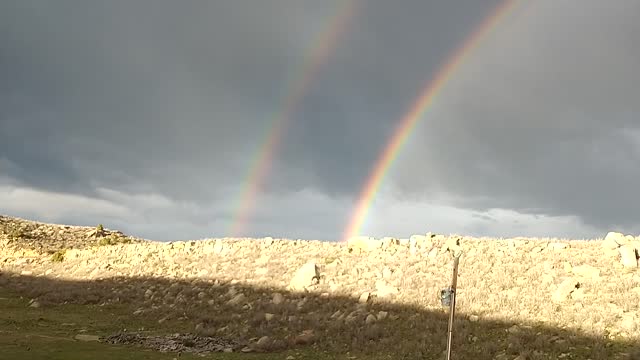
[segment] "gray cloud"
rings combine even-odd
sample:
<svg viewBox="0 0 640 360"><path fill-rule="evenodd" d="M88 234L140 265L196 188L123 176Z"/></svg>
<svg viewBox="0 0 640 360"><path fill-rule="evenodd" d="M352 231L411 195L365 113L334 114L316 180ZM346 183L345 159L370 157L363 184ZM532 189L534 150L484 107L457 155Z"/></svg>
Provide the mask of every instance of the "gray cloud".
<svg viewBox="0 0 640 360"><path fill-rule="evenodd" d="M417 196L440 191L455 194L457 206L484 209L496 207L555 216L576 215L586 223L602 229L618 227L630 230L639 229L636 215L640 210L635 181L640 175L637 133L640 127L637 116L639 106L636 88L640 78L635 68L640 61L640 50L634 45L640 29L634 15L640 10L638 2L623 2L606 5L596 1L578 2L535 2L520 7L485 45L479 48L443 92L437 105L425 118L411 146L404 155L402 169L394 173L401 193ZM415 165L421 159L426 167L416 169Z"/></svg>
<svg viewBox="0 0 640 360"><path fill-rule="evenodd" d="M93 223L105 216L119 227L160 239L225 235L249 166L268 131L316 39L344 3L283 0L210 2L124 1L97 2L64 0L48 3L26 0L0 3L0 189L0 210L72 222ZM638 7L633 1L603 5L595 0L571 4L546 1L522 4L462 66L423 120L388 178L393 190L383 203L395 211L375 210L367 226L373 233L402 232L396 223L417 232L426 222L447 232L503 233L544 231L581 234L616 225L635 230L639 202L633 199L640 145L636 98L638 52L633 43L640 33L633 19ZM355 15L295 107L248 228L250 235L335 239L348 221L354 200L400 118L438 67L500 1L425 2L408 0L398 4L379 0L361 1ZM59 208L38 209L38 198L57 202ZM443 212L441 216L415 217L414 211ZM527 226L506 225L500 219L516 219ZM93 210L83 213L89 202Z"/></svg>
<svg viewBox="0 0 640 360"><path fill-rule="evenodd" d="M2 152L14 165L12 175L35 187L47 186L35 180L49 177L53 166L68 177L67 187L60 190L88 192L94 186L133 187L131 192L146 188L180 198L207 198L216 194L209 178L215 177L223 183L245 171L246 154L253 149L269 120L264 114L279 92L282 76L298 59L304 37L288 29L296 21L272 21L278 10L285 8L293 20L302 15L304 8L291 3L235 6L193 2L179 5L170 2L113 2L105 3L64 1L54 4L29 2L5 4L2 21L6 38L3 42L3 68L6 72L2 93L6 103L1 114Z"/></svg>

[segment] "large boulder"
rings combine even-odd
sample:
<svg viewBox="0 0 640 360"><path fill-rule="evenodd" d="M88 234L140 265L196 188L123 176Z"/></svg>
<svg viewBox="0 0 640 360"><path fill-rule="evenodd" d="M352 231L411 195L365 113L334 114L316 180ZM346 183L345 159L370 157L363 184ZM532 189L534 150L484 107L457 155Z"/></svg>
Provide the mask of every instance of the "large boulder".
<svg viewBox="0 0 640 360"><path fill-rule="evenodd" d="M442 245L441 250L442 253L448 251L456 255L460 253L462 251L462 247L460 243L461 238L457 236L450 236L452 237L447 237L444 244Z"/></svg>
<svg viewBox="0 0 640 360"><path fill-rule="evenodd" d="M417 248L421 249L425 249L426 248L431 249L432 245L433 245L431 240L433 235L429 234L424 235L416 234L415 234L410 237L410 246L414 246Z"/></svg>
<svg viewBox="0 0 640 360"><path fill-rule="evenodd" d="M580 284L576 279L572 278L567 278L561 283L559 285L556 289L552 295L552 300L555 302L562 302L569 298L574 291L579 288Z"/></svg>
<svg viewBox="0 0 640 360"><path fill-rule="evenodd" d="M304 291L308 286L313 285L314 280L318 279L320 275L316 264L312 262L308 262L298 269L290 282L289 286L289 290L296 291Z"/></svg>
<svg viewBox="0 0 640 360"><path fill-rule="evenodd" d="M354 250L367 252L376 250L382 248L383 242L372 237L362 236L357 236L352 238L348 239L347 246L350 250Z"/></svg>
<svg viewBox="0 0 640 360"><path fill-rule="evenodd" d="M617 232L608 232L604 239L602 246L606 249L616 249L622 245L628 244L629 240L624 234Z"/></svg>
<svg viewBox="0 0 640 360"><path fill-rule="evenodd" d="M621 262L624 267L631 268L638 268L638 258L636 248L632 245L624 245L618 248L620 255Z"/></svg>

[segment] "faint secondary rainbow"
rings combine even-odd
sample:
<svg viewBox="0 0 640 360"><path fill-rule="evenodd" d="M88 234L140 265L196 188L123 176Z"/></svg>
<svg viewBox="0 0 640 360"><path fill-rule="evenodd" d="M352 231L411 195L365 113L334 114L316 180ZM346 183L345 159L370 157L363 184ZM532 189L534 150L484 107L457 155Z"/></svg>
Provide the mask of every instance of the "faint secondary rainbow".
<svg viewBox="0 0 640 360"><path fill-rule="evenodd" d="M356 11L358 0L344 0L331 18L325 29L319 33L306 52L300 67L292 73L291 80L288 84L285 98L280 112L275 116L263 143L259 148L253 160L243 183L238 201L234 209L234 214L231 226L228 232L230 236L235 237L240 236L245 229L264 182L271 168L274 156L277 152L291 117L296 107L317 75L318 71L335 49L340 39L340 35L344 33Z"/></svg>
<svg viewBox="0 0 640 360"><path fill-rule="evenodd" d="M506 0L494 10L447 60L421 92L416 100L399 123L398 127L387 144L377 161L358 198L355 209L347 226L343 233L343 241L358 235L367 217L372 202L385 176L393 162L397 157L399 152L420 119L432 103L435 97L472 50L477 46L480 41L514 6L516 0Z"/></svg>

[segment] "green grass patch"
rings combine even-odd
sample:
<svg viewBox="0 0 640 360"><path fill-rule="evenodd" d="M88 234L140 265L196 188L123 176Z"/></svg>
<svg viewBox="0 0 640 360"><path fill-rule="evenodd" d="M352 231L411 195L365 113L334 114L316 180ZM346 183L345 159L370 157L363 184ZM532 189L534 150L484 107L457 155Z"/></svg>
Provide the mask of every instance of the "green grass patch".
<svg viewBox="0 0 640 360"><path fill-rule="evenodd" d="M0 353L0 359L25 360L37 359L66 360L94 359L99 360L115 359L132 360L161 359L200 359L204 358L226 360L280 360L292 356L296 359L347 359L348 355L335 356L310 349L292 350L281 353L210 353L204 357L188 353L164 353L135 346L113 345L100 342L87 342L75 340L74 337L79 334L107 336L125 329L131 332L138 332L148 334L158 334L180 332L186 332L185 326L178 321L167 321L160 326L155 318L136 317L132 321L131 308L127 306L74 305L70 304L41 307L29 307L29 300L18 295L4 288L0 287Z"/></svg>
<svg viewBox="0 0 640 360"><path fill-rule="evenodd" d="M64 261L64 257L66 250L60 250L53 253L53 255L51 257L51 261L54 262L60 262Z"/></svg>
<svg viewBox="0 0 640 360"><path fill-rule="evenodd" d="M127 237L123 237L115 235L112 234L105 237L100 238L98 241L98 245L100 246L104 246L120 244L120 243L124 244L131 243L131 239Z"/></svg>

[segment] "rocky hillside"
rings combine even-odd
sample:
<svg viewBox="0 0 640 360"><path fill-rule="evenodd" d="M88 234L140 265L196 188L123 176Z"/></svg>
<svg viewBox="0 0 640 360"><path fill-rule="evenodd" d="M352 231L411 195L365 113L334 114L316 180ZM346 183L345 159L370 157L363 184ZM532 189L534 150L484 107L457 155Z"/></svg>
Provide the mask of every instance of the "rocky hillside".
<svg viewBox="0 0 640 360"><path fill-rule="evenodd" d="M285 347L311 345L332 352L385 353L412 358L441 353L446 341L447 311L440 303L439 292L450 284L452 254L461 253L458 282L455 345L460 353L479 359L537 359L558 358L577 359L634 358L640 338L640 272L637 267L640 238L613 232L597 240L532 239L526 238L492 239L426 234L404 239L357 238L345 243L275 239L214 239L166 243L137 239L109 229L44 224L3 216L0 220L0 283L32 298L31 306L53 306L66 302L86 304L132 304L132 316L156 317L159 326L174 319L196 333L237 340L246 351L274 351Z"/></svg>

